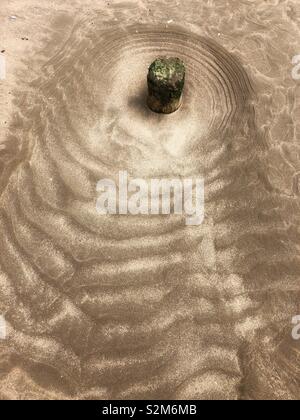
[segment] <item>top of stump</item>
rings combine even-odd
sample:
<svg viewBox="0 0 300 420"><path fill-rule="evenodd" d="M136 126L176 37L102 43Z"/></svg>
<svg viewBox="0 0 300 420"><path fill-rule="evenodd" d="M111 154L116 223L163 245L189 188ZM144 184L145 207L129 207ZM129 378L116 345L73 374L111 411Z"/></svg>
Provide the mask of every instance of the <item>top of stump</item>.
<svg viewBox="0 0 300 420"><path fill-rule="evenodd" d="M150 67L148 76L149 80L155 83L172 86L177 89L183 88L184 81L185 77L185 66L183 62L178 58L161 57L157 59L152 63Z"/></svg>

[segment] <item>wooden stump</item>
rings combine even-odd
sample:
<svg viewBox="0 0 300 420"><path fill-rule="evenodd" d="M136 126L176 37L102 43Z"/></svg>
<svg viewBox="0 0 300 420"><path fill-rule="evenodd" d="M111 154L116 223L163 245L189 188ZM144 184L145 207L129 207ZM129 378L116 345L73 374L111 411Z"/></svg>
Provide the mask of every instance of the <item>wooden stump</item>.
<svg viewBox="0 0 300 420"><path fill-rule="evenodd" d="M178 58L158 58L150 66L148 74L148 105L151 110L158 113L169 114L175 112L181 106L184 86L185 82L185 64Z"/></svg>

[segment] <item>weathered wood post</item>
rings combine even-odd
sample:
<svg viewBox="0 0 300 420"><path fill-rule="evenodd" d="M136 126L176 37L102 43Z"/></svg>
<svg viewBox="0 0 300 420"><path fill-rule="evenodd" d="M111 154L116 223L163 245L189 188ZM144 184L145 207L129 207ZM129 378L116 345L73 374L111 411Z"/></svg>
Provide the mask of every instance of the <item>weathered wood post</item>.
<svg viewBox="0 0 300 420"><path fill-rule="evenodd" d="M182 102L183 90L185 82L185 64L178 58L169 58L165 57L163 58L159 58L154 61L149 68L148 77L148 105L151 110L158 113L170 114L178 110Z"/></svg>

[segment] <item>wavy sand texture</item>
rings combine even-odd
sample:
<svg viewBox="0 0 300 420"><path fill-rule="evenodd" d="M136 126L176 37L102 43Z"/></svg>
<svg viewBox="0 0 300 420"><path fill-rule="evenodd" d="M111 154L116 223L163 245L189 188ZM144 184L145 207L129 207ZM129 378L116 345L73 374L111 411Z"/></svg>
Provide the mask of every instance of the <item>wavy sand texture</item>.
<svg viewBox="0 0 300 420"><path fill-rule="evenodd" d="M299 83L291 78L291 58L296 55L300 8L292 1L223 1L143 1L111 2L97 7L90 2L71 2L38 8L35 0L21 2L29 8L12 12L13 2L6 12L18 16L17 22L7 22L7 43L18 25L29 33L28 50L32 54L21 61L11 58L14 75L1 85L3 99L11 90L13 101L6 111L1 111L2 118L10 117L0 148L1 169L0 188L0 310L7 320L8 337L0 342L1 360L0 394L2 398L195 399L299 399L298 344L290 338L292 317L299 312L300 237L298 225L299 203ZM102 178L116 179L119 170L127 170L132 178L205 177L206 213L204 225L186 228L184 219L177 216L120 216L100 217L95 210L97 181ZM145 105L147 67L157 55L176 55L185 62L188 71L183 108L168 117L151 113ZM23 73L27 65L34 74ZM35 35L39 25L43 34Z"/></svg>

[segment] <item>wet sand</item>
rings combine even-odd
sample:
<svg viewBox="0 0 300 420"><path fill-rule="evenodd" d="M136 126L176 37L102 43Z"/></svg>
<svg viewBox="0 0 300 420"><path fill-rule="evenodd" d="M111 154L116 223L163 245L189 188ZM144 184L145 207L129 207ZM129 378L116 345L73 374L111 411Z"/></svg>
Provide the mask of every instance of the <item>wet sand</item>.
<svg viewBox="0 0 300 420"><path fill-rule="evenodd" d="M292 339L292 318L300 313L299 204L299 131L300 81L292 78L292 58L300 53L299 36L300 8L296 1L111 1L100 6L88 1L52 1L50 6L40 6L36 0L6 2L1 10L1 49L5 50L7 77L0 84L1 111L0 166L0 310L7 322L7 338L0 341L0 398L14 399L300 399L299 355L300 343ZM119 170L127 170L131 178L205 178L205 221L200 227L187 227L182 216L120 216L100 217L96 212L96 182L103 178L117 179ZM177 113L167 116L153 114L145 105L147 67L159 55L179 56L186 64L187 78L183 105Z"/></svg>

